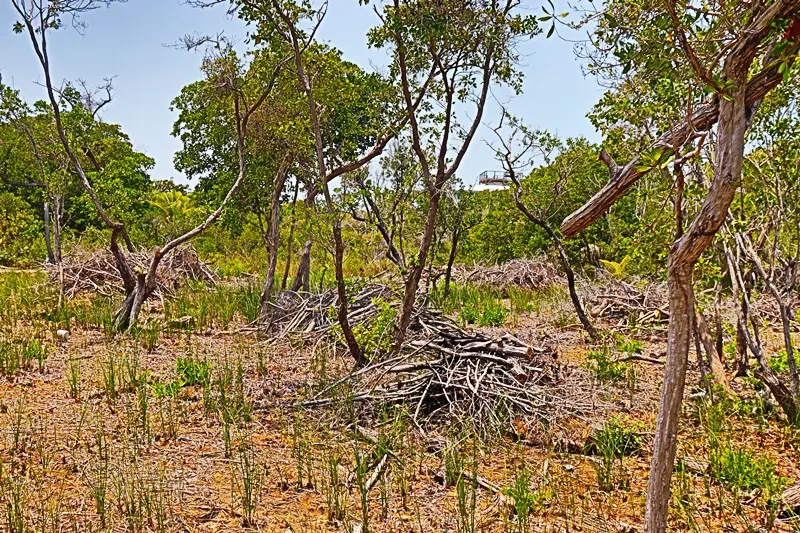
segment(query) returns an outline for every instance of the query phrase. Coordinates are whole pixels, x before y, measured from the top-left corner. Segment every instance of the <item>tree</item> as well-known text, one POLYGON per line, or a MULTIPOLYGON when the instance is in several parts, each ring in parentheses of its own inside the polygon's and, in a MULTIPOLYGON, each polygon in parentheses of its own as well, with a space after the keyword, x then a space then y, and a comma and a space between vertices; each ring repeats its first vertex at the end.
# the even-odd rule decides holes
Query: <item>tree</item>
POLYGON ((514 119, 508 116, 505 112, 503 118, 511 121, 511 131, 506 140, 501 132, 503 125, 502 121, 494 130, 501 146, 496 151, 497 156, 514 187, 514 200, 517 207, 526 217, 531 222, 543 229, 556 247, 562 267, 567 277, 569 294, 579 320, 593 341, 598 338, 598 333, 585 311, 576 289, 575 274, 561 239, 548 221, 552 215, 565 190, 569 188, 572 168, 564 168, 565 158, 552 157, 559 147, 559 142, 549 134, 531 131, 514 119), (549 170, 554 171, 555 176, 550 191, 540 191, 535 197, 548 202, 535 213, 522 199, 523 188, 518 175, 518 170, 531 168, 536 157, 542 158, 549 170), (517 147, 516 143, 521 143, 521 148, 517 147))
MULTIPOLYGON (((386 146, 402 127, 406 118, 391 114, 391 95, 386 91, 389 87, 380 76, 345 72, 334 84, 319 83, 313 75, 314 68, 312 52, 316 33, 327 12, 328 5, 325 1, 318 8, 309 0, 232 0, 230 8, 246 21, 255 23, 258 29, 251 35, 255 42, 262 42, 266 35, 275 35, 291 52, 291 60, 299 87, 306 100, 308 118, 312 135, 315 159, 314 173, 315 179, 307 188, 306 204, 309 208, 320 191, 332 224, 334 265, 337 288, 337 317, 350 353, 359 365, 366 362, 347 318, 347 298, 343 267, 345 246, 342 234, 341 216, 334 203, 329 184, 332 180, 358 170, 381 154, 386 146), (349 100, 349 104, 326 110, 320 108, 321 99, 327 91, 338 92, 349 100), (370 148, 365 150, 357 139, 373 138, 370 148), (336 127, 326 131, 327 118, 336 127), (346 134, 339 136, 325 134, 337 130, 346 134), (339 151, 335 150, 337 146, 345 148, 339 151)), ((307 279, 310 266, 311 241, 305 244, 295 281, 307 279)), ((222 0, 196 0, 191 3, 202 8, 223 2, 222 0)))
POLYGON ((624 2, 611 2, 602 9, 597 39, 619 60, 615 67, 621 75, 657 79, 660 67, 670 67, 659 75, 680 79, 677 73, 687 74, 694 90, 690 91, 688 111, 682 121, 661 134, 649 150, 620 167, 606 151, 601 152, 601 158, 609 168, 612 180, 591 199, 562 223, 562 232, 568 237, 574 236, 600 216, 644 174, 669 162, 671 158, 681 159, 680 150, 716 124, 716 141, 713 175, 706 197, 686 230, 671 246, 668 264, 670 318, 666 364, 647 495, 645 530, 650 533, 666 531, 669 492, 694 314, 693 268, 724 222, 742 175, 746 135, 762 99, 783 80, 784 74, 792 65, 798 46, 794 39, 781 39, 782 32, 792 21, 800 5, 795 1, 745 3, 713 2, 713 9, 698 9, 690 4, 666 3, 664 7, 644 5, 634 7, 624 2), (666 53, 652 54, 657 45, 662 51, 664 42, 670 43, 666 53))
POLYGON ((412 317, 420 281, 433 244, 440 203, 447 183, 453 179, 480 126, 491 86, 495 84, 507 84, 519 91, 521 78, 516 68, 517 56, 515 47, 519 39, 531 36, 537 31, 535 18, 517 13, 519 2, 515 0, 476 2, 469 0, 449 0, 433 3, 420 0, 394 0, 384 3, 380 15, 382 24, 370 32, 370 44, 389 49, 392 55, 392 76, 399 81, 399 88, 409 125, 413 148, 419 163, 427 195, 428 207, 417 251, 410 263, 406 278, 394 345, 395 351, 401 346, 412 317), (473 115, 462 127, 458 112, 463 107, 471 108, 473 115), (424 97, 423 105, 415 98, 415 94, 424 97))
POLYGON ((114 325, 117 330, 134 328, 143 304, 156 288, 156 274, 162 259, 172 250, 202 233, 219 218, 228 203, 244 181, 247 169, 246 144, 248 124, 251 116, 261 105, 270 93, 283 62, 278 61, 270 75, 270 80, 262 90, 248 94, 250 79, 242 76, 242 66, 233 53, 226 49, 222 53, 228 56, 228 61, 215 64, 209 71, 209 76, 215 80, 215 87, 224 94, 228 95, 234 110, 234 124, 237 140, 236 146, 239 170, 237 178, 220 204, 204 221, 185 233, 167 242, 153 254, 146 272, 134 272, 125 254, 118 245, 118 238, 122 235, 129 253, 134 251, 125 223, 113 217, 103 205, 74 149, 74 142, 67 137, 61 106, 57 98, 51 74, 51 68, 48 50, 48 32, 61 27, 63 18, 71 17, 74 24, 80 24, 82 15, 103 5, 110 5, 114 0, 61 0, 57 2, 37 2, 25 0, 12 0, 12 4, 21 20, 15 25, 15 31, 27 33, 45 77, 45 86, 59 138, 73 169, 78 175, 83 188, 90 198, 95 210, 107 228, 111 230, 110 248, 123 281, 126 297, 115 317, 114 325))

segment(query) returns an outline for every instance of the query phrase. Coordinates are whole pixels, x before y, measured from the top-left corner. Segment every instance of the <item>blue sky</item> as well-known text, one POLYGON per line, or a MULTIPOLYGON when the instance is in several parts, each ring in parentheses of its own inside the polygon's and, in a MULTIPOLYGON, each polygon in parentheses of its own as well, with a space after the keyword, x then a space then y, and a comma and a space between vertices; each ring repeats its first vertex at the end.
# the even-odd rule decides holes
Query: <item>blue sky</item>
MULTIPOLYGON (((200 10, 189 7, 180 0, 131 0, 111 7, 98 9, 85 17, 86 30, 82 36, 69 28, 50 35, 51 61, 55 80, 83 79, 93 86, 108 77, 114 77, 115 98, 102 114, 105 121, 121 124, 138 148, 157 160, 153 177, 159 179, 172 178, 182 182, 186 179, 173 169, 173 153, 180 148, 180 141, 169 135, 176 115, 168 109, 170 102, 186 84, 198 79, 202 54, 178 50, 169 46, 187 33, 212 34, 222 31, 241 42, 245 35, 245 28, 239 21, 229 18, 222 7, 200 10)), ((591 78, 584 78, 570 43, 556 38, 546 39, 541 35, 523 47, 524 94, 509 100, 509 94, 495 94, 512 112, 532 127, 551 131, 564 137, 582 135, 596 141, 600 140, 585 115, 603 92, 591 78)), ((367 49, 365 32, 377 22, 370 8, 359 6, 357 0, 332 0, 328 15, 320 31, 320 39, 343 50, 345 58, 367 68, 382 68, 387 61, 383 51, 367 49)), ((27 100, 43 99, 42 74, 26 36, 14 34, 11 29, 16 16, 8 0, 0 0, 0 70, 4 83, 19 89, 27 100)), ((497 168, 492 153, 483 140, 491 140, 494 134, 484 126, 460 168, 459 174, 466 184, 474 183, 480 171, 497 168)), ((490 124, 499 118, 494 105, 483 121, 490 124)))

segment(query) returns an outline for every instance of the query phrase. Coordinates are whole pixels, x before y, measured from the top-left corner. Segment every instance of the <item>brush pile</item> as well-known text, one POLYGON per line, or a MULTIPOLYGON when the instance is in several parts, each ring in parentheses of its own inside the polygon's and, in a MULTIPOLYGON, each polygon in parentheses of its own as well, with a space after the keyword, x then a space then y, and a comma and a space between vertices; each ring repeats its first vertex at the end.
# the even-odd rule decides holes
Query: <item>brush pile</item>
MULTIPOLYGON (((271 311, 264 319, 261 329, 266 330, 276 340, 291 334, 321 334, 329 332, 336 321, 336 309, 338 298, 335 290, 330 290, 319 294, 304 292, 282 291, 271 304, 271 311)), ((348 301, 348 317, 352 325, 368 321, 375 317, 379 309, 378 301, 397 300, 398 294, 391 287, 379 284, 367 284, 348 301)))
MULTIPOLYGON (((494 340, 480 334, 462 333, 448 334, 426 340, 419 339, 410 341, 400 356, 373 364, 348 377, 352 402, 373 405, 403 404, 417 427, 440 424, 442 420, 467 422, 485 431, 511 429, 515 421, 531 426, 539 422, 553 422, 562 410, 579 408, 578 403, 564 401, 558 368, 550 351, 543 349, 534 349, 508 334, 494 340)), ((306 406, 326 405, 334 402, 336 387, 331 387, 306 402, 306 406)))
POLYGON ((667 291, 666 285, 662 283, 640 286, 617 279, 609 279, 607 283, 600 285, 588 285, 584 290, 588 295, 587 302, 591 309, 590 313, 594 317, 617 321, 616 327, 622 329, 633 325, 657 327, 666 323, 669 318, 669 311, 667 291))
MULTIPOLYGON (((531 427, 541 421, 552 422, 564 413, 588 412, 592 406, 589 387, 563 386, 565 370, 556 363, 556 351, 551 347, 532 347, 509 333, 492 336, 476 331, 467 331, 443 314, 420 303, 416 307, 406 340, 399 353, 388 359, 381 359, 376 353, 372 363, 351 373, 303 403, 307 407, 330 405, 340 398, 343 385, 354 403, 370 408, 390 404, 403 404, 416 425, 421 428, 426 425, 458 420, 467 421, 484 430, 507 430, 520 421, 531 427)), ((284 294, 277 302, 269 326, 278 335, 289 333, 312 335, 329 333, 335 320, 336 293, 329 292, 315 296, 292 293, 284 294)), ((396 301, 396 292, 383 285, 370 285, 361 290, 350 302, 349 315, 354 326, 371 322, 383 308, 376 300, 396 301)))
POLYGON ((515 260, 498 265, 490 266, 476 266, 469 268, 458 265, 453 266, 453 279, 458 283, 471 283, 505 289, 511 287, 518 287, 528 289, 538 289, 554 284, 565 284, 566 282, 559 274, 555 267, 544 258, 539 259, 515 260))
MULTIPOLYGON (((63 263, 64 288, 66 297, 72 297, 83 291, 95 292, 105 295, 124 292, 123 283, 114 259, 109 250, 91 252, 83 252, 64 256, 63 263)), ((219 278, 208 265, 202 262, 193 247, 179 247, 166 256, 160 264, 157 277, 158 291, 163 294, 171 292, 186 284, 188 280, 196 280, 215 285, 219 278)), ((127 255, 133 270, 146 271, 152 258, 151 254, 138 252, 127 255)), ((48 265, 49 274, 52 281, 58 284, 59 272, 57 265, 48 265)))

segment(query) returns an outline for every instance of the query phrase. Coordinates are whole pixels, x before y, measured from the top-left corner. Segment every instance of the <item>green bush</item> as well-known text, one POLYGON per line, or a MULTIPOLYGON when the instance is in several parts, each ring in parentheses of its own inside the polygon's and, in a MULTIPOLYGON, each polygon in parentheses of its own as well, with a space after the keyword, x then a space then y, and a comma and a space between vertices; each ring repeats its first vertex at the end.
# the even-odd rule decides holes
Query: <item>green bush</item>
POLYGON ((599 461, 595 464, 600 489, 608 491, 627 486, 628 482, 628 474, 624 467, 623 458, 627 456, 639 454, 642 448, 642 439, 641 428, 637 425, 632 425, 616 418, 612 419, 595 433, 586 447, 586 453, 594 452, 599 457, 599 461))
POLYGON ((29 204, 22 199, 9 192, 0 192, 0 264, 18 266, 24 266, 42 261, 45 257, 43 234, 41 224, 32 214, 29 204))
POLYGON ((381 354, 388 353, 392 343, 397 314, 396 309, 387 301, 383 299, 374 299, 373 303, 378 309, 375 317, 368 321, 356 324, 353 328, 353 332, 364 354, 368 357, 374 357, 381 354))

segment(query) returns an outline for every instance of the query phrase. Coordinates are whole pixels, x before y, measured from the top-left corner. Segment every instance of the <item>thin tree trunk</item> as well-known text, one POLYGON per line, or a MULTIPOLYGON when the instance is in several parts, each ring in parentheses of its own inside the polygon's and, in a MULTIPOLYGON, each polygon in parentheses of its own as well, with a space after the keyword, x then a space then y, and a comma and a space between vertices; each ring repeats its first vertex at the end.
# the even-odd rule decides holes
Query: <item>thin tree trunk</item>
MULTIPOLYGON (((411 321, 420 280, 428 258, 428 254, 432 243, 441 195, 441 186, 438 186, 431 195, 418 255, 414 264, 410 267, 405 283, 400 315, 395 335, 393 351, 398 352, 403 344, 408 327, 411 321)), ((437 186, 441 180, 437 177, 437 186)))
POLYGON ((444 292, 444 296, 447 297, 450 292, 450 286, 452 274, 452 269, 457 255, 459 236, 460 238, 461 229, 462 213, 459 212, 456 219, 451 237, 451 246, 445 273, 444 292))
POLYGON ((717 357, 721 364, 724 362, 724 340, 723 321, 721 312, 722 300, 722 287, 719 283, 715 297, 714 310, 715 338, 715 346, 717 357))
POLYGON ((262 293, 260 298, 259 315, 259 319, 263 320, 269 313, 272 294, 277 266, 280 237, 280 213, 281 209, 280 200, 283 189, 288 172, 288 168, 282 165, 277 174, 275 184, 271 201, 269 227, 267 237, 269 252, 268 269, 262 293))
MULTIPOLYGON (((337 309, 338 321, 350 353, 357 365, 361 366, 368 362, 361 350, 348 319, 348 305, 347 294, 343 271, 344 253, 344 243, 342 233, 341 218, 335 209, 328 185, 328 178, 320 120, 311 80, 306 74, 304 68, 300 40, 293 19, 274 2, 273 4, 286 27, 287 42, 293 47, 296 72, 299 81, 305 93, 308 103, 310 117, 314 134, 318 173, 322 184, 322 190, 328 211, 333 218, 334 264, 337 289, 337 309)), ((305 249, 310 253, 310 241, 305 249)), ((310 268, 310 255, 307 262, 310 268)))
POLYGON ((51 214, 49 201, 45 198, 43 206, 44 228, 44 236, 47 254, 48 263, 55 264, 55 257, 51 241, 51 214))
POLYGON ((291 266, 291 260, 293 252, 294 239, 294 235, 296 223, 296 219, 297 201, 299 189, 299 178, 295 184, 294 194, 292 204, 292 210, 290 228, 287 244, 287 257, 284 271, 281 286, 282 291, 286 289, 289 274, 291 266))
POLYGON ((596 340, 600 336, 594 327, 584 309, 576 288, 575 275, 570 263, 569 258, 561 240, 550 225, 543 219, 536 216, 527 208, 520 198, 521 190, 521 184, 518 180, 514 172, 513 167, 509 164, 507 169, 515 186, 514 200, 517 207, 529 220, 544 230, 552 240, 558 251, 562 267, 567 277, 568 287, 570 296, 572 303, 580 322, 592 340, 596 340))

